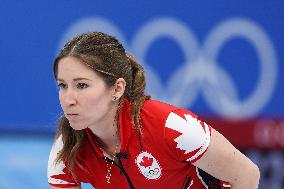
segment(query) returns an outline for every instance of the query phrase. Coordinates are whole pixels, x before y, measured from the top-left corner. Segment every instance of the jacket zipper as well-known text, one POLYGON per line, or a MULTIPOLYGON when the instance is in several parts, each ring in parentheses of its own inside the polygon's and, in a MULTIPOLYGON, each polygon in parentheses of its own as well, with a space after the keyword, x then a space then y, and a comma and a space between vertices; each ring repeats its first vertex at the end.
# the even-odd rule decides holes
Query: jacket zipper
POLYGON ((135 188, 129 176, 125 170, 122 163, 121 158, 127 159, 129 156, 128 154, 122 153, 116 153, 116 156, 118 160, 118 166, 115 161, 114 163, 113 160, 112 160, 105 156, 104 159, 111 163, 112 162, 113 162, 115 166, 116 166, 120 169, 120 171, 125 177, 126 178, 129 185, 130 189, 135 189, 135 188))

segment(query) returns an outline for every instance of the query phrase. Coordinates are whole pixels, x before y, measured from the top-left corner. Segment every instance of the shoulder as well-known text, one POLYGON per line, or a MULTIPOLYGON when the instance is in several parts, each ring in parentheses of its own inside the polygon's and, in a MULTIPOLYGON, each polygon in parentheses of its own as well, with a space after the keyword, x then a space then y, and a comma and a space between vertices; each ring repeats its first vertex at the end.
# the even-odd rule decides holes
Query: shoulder
POLYGON ((141 109, 141 120, 144 128, 148 128, 153 132, 155 132, 165 134, 165 129, 174 129, 170 126, 176 125, 180 123, 188 122, 195 123, 195 117, 197 120, 198 116, 197 115, 186 109, 177 107, 157 100, 146 100, 143 105, 141 109))
POLYGON ((210 142, 211 131, 211 127, 204 122, 199 119, 197 115, 190 111, 186 109, 177 107, 169 104, 154 100, 149 100, 144 102, 141 112, 141 118, 143 127, 145 132, 151 134, 148 136, 156 136, 151 140, 155 140, 155 144, 162 144, 166 145, 169 150, 171 154, 175 154, 175 158, 181 161, 186 161, 193 162, 199 159, 204 153, 207 149, 210 142))
POLYGON ((142 123, 144 128, 147 127, 151 127, 152 129, 156 128, 160 130, 165 124, 167 118, 170 113, 176 109, 176 107, 169 104, 164 103, 156 100, 146 100, 141 108, 140 112, 141 120, 142 123))
POLYGON ((141 109, 141 114, 151 114, 156 116, 154 117, 161 116, 166 116, 171 112, 178 108, 172 105, 156 100, 146 100, 143 104, 142 108, 141 109))
POLYGON ((156 100, 146 100, 143 105, 141 109, 141 113, 142 117, 145 116, 152 117, 156 119, 161 119, 165 121, 166 121, 168 117, 172 114, 176 114, 182 117, 184 117, 184 115, 189 115, 195 118, 198 118, 198 116, 189 110, 182 108, 156 100))
POLYGON ((169 104, 158 100, 148 99, 150 100, 145 100, 143 104, 142 108, 154 107, 159 108, 164 108, 168 109, 168 108, 172 109, 177 108, 176 106, 169 104))

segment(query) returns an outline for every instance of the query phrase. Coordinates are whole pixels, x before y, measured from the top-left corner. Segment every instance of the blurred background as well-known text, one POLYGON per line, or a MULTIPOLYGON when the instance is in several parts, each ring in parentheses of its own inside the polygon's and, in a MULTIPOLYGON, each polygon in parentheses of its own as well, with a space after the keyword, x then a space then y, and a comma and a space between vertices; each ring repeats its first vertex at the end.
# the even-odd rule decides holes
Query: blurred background
MULTIPOLYGON (((124 45, 127 50, 133 54, 145 68, 148 83, 147 91, 153 98, 162 100, 172 104, 190 109, 222 133, 236 146, 256 163, 260 167, 261 173, 260 189, 284 189, 284 92, 283 88, 284 74, 284 21, 284 4, 283 0, 265 1, 253 0, 247 1, 217 0, 167 1, 133 1, 129 0, 119 1, 70 0, 54 1, 29 1, 1 0, 0 9, 0 154, 0 189, 31 189, 47 189, 46 169, 49 152, 51 147, 58 118, 61 112, 57 95, 57 88, 52 76, 52 66, 54 58, 64 43, 77 34, 88 31, 102 31, 116 36, 124 45)), ((90 188, 87 184, 83 188, 90 188)))

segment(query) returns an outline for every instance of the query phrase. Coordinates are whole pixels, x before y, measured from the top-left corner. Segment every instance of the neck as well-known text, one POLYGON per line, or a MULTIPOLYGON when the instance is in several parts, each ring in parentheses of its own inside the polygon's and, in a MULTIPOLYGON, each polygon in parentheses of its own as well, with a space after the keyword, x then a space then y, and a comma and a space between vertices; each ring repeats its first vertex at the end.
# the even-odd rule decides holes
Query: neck
POLYGON ((89 128, 96 137, 96 139, 102 149, 107 153, 114 152, 118 145, 119 147, 120 145, 119 126, 115 118, 116 116, 116 110, 112 110, 114 111, 110 111, 110 115, 106 116, 109 118, 105 118, 103 122, 96 124, 96 126, 89 127, 89 128))

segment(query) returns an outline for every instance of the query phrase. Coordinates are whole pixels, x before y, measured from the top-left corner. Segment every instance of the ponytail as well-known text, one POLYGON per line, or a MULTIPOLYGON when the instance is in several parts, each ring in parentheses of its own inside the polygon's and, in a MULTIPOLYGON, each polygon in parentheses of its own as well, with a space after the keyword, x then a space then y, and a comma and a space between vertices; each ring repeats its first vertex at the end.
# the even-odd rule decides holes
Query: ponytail
POLYGON ((152 97, 144 95, 144 89, 145 91, 146 84, 143 67, 139 64, 131 54, 127 53, 126 54, 126 55, 131 65, 132 69, 132 84, 130 89, 131 90, 126 92, 127 98, 130 100, 131 104, 131 116, 132 124, 134 128, 138 129, 140 135, 142 135, 142 127, 141 122, 140 111, 144 101, 149 99, 152 97))

